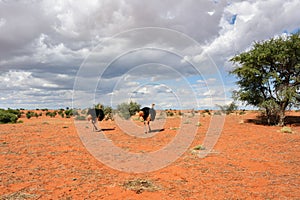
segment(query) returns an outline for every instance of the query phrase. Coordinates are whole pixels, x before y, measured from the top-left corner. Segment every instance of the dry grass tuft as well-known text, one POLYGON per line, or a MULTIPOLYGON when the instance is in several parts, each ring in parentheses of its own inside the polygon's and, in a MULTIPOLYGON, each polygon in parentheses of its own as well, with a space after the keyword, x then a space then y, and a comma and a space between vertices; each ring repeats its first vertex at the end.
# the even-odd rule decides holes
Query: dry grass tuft
POLYGON ((154 184, 152 181, 143 179, 133 179, 135 180, 130 180, 125 182, 123 185, 126 189, 134 191, 138 194, 139 194, 145 191, 149 191, 151 192, 156 191, 160 189, 160 187, 154 184))

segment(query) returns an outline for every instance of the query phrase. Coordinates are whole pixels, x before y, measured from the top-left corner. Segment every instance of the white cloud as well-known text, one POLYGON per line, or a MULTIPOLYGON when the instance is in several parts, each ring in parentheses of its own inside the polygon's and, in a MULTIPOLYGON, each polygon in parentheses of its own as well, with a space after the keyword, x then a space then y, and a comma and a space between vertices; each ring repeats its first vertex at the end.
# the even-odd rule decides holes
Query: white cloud
MULTIPOLYGON (((182 75, 196 91, 196 95, 200 103, 207 106, 213 102, 209 95, 220 101, 228 91, 220 91, 223 86, 219 78, 214 78, 220 73, 222 77, 232 65, 228 62, 229 58, 249 47, 253 41, 259 41, 281 34, 285 31, 290 32, 298 28, 300 23, 299 0, 284 1, 280 0, 222 1, 213 0, 200 1, 196 0, 180 1, 147 1, 133 0, 129 2, 121 0, 98 0, 81 1, 45 0, 30 2, 0 1, 0 86, 6 97, 0 99, 0 105, 7 105, 12 104, 27 106, 22 102, 25 98, 28 105, 54 105, 61 98, 69 102, 70 96, 66 99, 62 97, 63 93, 71 94, 76 74, 80 72, 81 77, 76 77, 77 83, 82 84, 83 91, 77 91, 82 95, 88 95, 93 101, 93 92, 100 96, 102 101, 109 102, 110 98, 118 95, 139 100, 145 104, 152 103, 153 99, 131 95, 139 88, 145 94, 157 97, 158 105, 169 106, 178 104, 174 94, 191 95, 190 91, 186 90, 182 75), (168 31, 154 31, 146 28, 142 34, 133 31, 118 37, 119 33, 131 29, 145 27, 159 27, 181 32, 177 34, 164 34, 168 31), (162 83, 169 87, 148 86, 143 89, 144 80, 150 83, 162 83), (84 62, 87 66, 86 71, 82 72, 80 67, 84 62), (195 64, 197 70, 189 67, 190 63, 195 64), (107 63, 114 61, 105 71, 107 63), (144 65, 155 61, 156 65, 144 65), (199 75, 198 81, 191 78, 199 75), (188 40, 183 33, 195 41, 188 40), (95 49, 98 43, 102 44, 95 49), (14 92, 23 90, 19 93, 14 92)), ((181 97, 184 103, 188 103, 189 98, 181 97)))

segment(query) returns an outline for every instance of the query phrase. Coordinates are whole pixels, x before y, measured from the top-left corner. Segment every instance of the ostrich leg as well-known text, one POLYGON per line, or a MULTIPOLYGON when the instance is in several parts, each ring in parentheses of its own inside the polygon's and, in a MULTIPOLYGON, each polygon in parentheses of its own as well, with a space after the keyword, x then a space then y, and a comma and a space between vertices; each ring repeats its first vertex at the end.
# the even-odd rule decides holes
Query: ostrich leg
POLYGON ((98 129, 95 124, 95 122, 96 121, 92 120, 93 127, 93 131, 96 130, 94 131, 98 131, 98 129))
POLYGON ((147 130, 146 123, 144 120, 144 131, 147 135, 147 130))

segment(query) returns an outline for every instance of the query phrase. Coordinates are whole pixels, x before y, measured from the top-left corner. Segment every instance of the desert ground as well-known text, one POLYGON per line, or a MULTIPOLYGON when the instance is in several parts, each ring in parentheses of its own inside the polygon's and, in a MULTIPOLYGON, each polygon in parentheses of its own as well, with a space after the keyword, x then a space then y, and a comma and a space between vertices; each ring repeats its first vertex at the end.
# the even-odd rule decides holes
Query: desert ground
MULTIPOLYGON (((26 119, 23 115, 21 119, 23 123, 0 125, 0 150, 1 154, 0 177, 0 194, 2 199, 300 199, 300 123, 287 124, 293 132, 281 132, 281 127, 275 126, 267 126, 254 123, 258 113, 250 111, 243 115, 233 114, 226 116, 224 125, 220 136, 212 151, 205 158, 200 158, 195 147, 201 145, 210 125, 211 115, 199 115, 197 125, 192 122, 184 122, 196 127, 196 133, 187 150, 177 159, 165 167, 157 170, 139 173, 121 171, 108 166, 97 159, 87 149, 81 140, 83 136, 79 134, 73 118, 63 118, 59 116, 51 118, 44 115, 37 118, 26 119)), ((97 124, 104 130, 100 132, 93 132, 91 124, 85 126, 85 134, 89 136, 103 134, 117 146, 129 152, 145 153, 159 150, 172 141, 181 129, 180 124, 183 119, 179 116, 165 118, 162 129, 151 137, 139 137, 126 134, 116 121, 102 121, 97 124)), ((137 120, 132 121, 142 131, 143 123, 137 120)), ((288 115, 296 117, 300 116, 300 112, 289 112, 288 115)), ((101 151, 101 145, 98 150, 101 151)))

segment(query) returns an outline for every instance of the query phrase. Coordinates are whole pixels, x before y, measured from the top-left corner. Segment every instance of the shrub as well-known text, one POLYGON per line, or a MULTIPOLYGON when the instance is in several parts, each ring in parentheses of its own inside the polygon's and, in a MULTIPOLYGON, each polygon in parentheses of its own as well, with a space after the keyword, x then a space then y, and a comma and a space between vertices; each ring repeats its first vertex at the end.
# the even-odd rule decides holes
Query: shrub
POLYGON ((70 118, 70 116, 73 116, 73 110, 71 109, 66 109, 68 110, 64 110, 66 111, 64 112, 66 116, 66 118, 70 118))
POLYGON ((222 112, 220 111, 218 111, 213 114, 215 115, 222 115, 222 112))
POLYGON ((86 120, 86 117, 84 116, 77 115, 75 119, 76 120, 86 120))
POLYGON ((5 112, 11 113, 17 115, 18 118, 20 118, 22 113, 21 112, 19 109, 16 109, 16 110, 8 108, 9 109, 5 112))
POLYGON ((194 147, 193 150, 205 150, 205 146, 204 148, 202 145, 198 145, 194 147))
POLYGON ((109 119, 113 120, 113 111, 112 107, 108 106, 104 106, 103 110, 105 115, 105 120, 109 120, 109 119))
POLYGON ((29 119, 33 116, 33 113, 30 111, 29 110, 26 114, 26 118, 29 119))
POLYGON ((227 115, 234 112, 236 109, 237 111, 238 106, 233 102, 228 105, 222 105, 224 106, 220 105, 215 105, 220 108, 220 112, 227 115))
POLYGON ((168 117, 170 117, 174 116, 174 113, 171 111, 167 111, 166 113, 168 117))
POLYGON ((49 116, 53 118, 54 117, 57 115, 57 112, 55 111, 52 112, 48 111, 46 112, 46 116, 49 116))
POLYGON ((120 117, 122 117, 122 118, 127 120, 128 119, 132 116, 136 114, 140 109, 140 105, 135 102, 132 102, 132 100, 129 104, 127 103, 123 103, 117 106, 117 110, 120 117))
POLYGON ((64 113, 64 109, 60 109, 58 112, 59 115, 62 115, 64 113))
POLYGON ((239 112, 239 115, 243 115, 246 114, 245 110, 243 110, 239 112))
POLYGON ((18 119, 18 116, 17 115, 5 110, 2 110, 1 108, 0 113, 0 122, 1 124, 8 123, 16 123, 18 119))
POLYGON ((202 115, 203 114, 207 113, 208 115, 212 115, 211 114, 209 109, 206 109, 202 111, 202 115))

